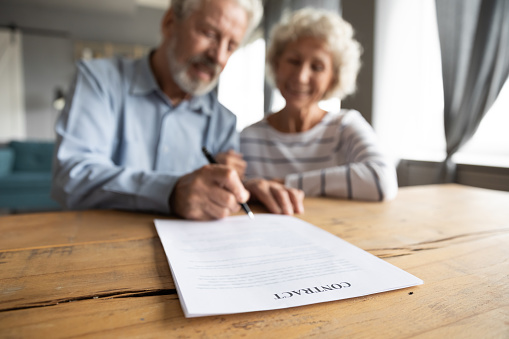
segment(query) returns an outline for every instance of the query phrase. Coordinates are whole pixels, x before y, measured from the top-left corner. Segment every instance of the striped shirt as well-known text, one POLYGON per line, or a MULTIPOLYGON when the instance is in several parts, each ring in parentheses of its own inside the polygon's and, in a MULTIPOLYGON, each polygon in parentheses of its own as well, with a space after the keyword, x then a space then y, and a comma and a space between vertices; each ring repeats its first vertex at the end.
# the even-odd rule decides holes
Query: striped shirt
POLYGON ((284 178, 286 186, 302 189, 307 196, 327 196, 341 198, 374 201, 388 200, 394 198, 397 192, 397 180, 394 164, 381 152, 374 130, 358 111, 344 109, 339 112, 329 112, 322 120, 310 130, 299 133, 283 133, 276 130, 265 119, 248 127, 241 132, 240 141, 240 148, 248 165, 246 172, 246 177, 284 178))

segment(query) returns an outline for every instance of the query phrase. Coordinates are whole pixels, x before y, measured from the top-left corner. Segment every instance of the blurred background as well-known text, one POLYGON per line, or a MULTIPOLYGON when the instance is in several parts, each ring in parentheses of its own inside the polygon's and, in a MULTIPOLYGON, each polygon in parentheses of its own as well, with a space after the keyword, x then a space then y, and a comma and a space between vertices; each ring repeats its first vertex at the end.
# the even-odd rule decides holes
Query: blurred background
MULTIPOLYGON (((453 182, 474 186, 509 191, 509 133, 504 132, 509 124, 509 85, 506 79, 497 97, 484 113, 472 136, 467 136, 459 149, 450 154, 444 126, 444 92, 441 55, 437 14, 441 0, 292 0, 271 0, 264 2, 265 10, 263 22, 247 43, 233 55, 221 77, 216 90, 220 101, 238 116, 238 131, 263 118, 264 114, 283 106, 285 100, 265 82, 265 42, 273 24, 288 12, 308 6, 319 7, 339 12, 353 26, 364 49, 357 93, 343 101, 331 100, 322 103, 324 108, 340 107, 357 109, 373 126, 384 147, 398 166, 399 186, 453 182), (445 179, 443 170, 452 164, 453 170, 445 179)), ((168 6, 167 0, 0 0, 0 148, 8 148, 12 141, 50 144, 55 140, 54 124, 65 102, 75 71, 75 62, 82 58, 97 58, 117 56, 141 57, 157 46, 160 38, 160 21, 168 6)), ((2 161, 6 172, 18 165, 6 165, 10 155, 0 159, 0 210, 9 208, 2 199, 2 161)), ((477 5, 476 20, 483 21, 482 0, 469 1, 477 5)), ((507 38, 500 40, 507 53, 509 42, 507 38)))

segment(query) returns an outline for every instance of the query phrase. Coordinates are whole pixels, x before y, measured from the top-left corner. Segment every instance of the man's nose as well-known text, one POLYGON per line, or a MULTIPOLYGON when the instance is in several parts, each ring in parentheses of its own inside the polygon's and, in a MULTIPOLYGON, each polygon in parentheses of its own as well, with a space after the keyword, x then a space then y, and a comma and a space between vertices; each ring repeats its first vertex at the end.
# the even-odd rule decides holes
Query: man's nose
POLYGON ((231 53, 228 49, 228 42, 226 41, 221 41, 218 43, 209 50, 209 55, 212 59, 213 60, 223 68, 224 68, 229 58, 231 53))

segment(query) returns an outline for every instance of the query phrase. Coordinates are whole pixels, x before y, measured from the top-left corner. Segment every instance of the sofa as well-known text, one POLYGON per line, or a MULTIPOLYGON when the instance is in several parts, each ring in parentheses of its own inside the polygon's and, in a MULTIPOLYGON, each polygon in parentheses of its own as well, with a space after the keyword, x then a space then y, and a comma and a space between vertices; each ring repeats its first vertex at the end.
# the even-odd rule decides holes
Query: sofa
POLYGON ((0 210, 7 210, 16 213, 35 211, 55 210, 60 209, 58 204, 50 198, 51 182, 52 179, 51 168, 54 146, 54 142, 24 141, 12 141, 0 148, 0 210))

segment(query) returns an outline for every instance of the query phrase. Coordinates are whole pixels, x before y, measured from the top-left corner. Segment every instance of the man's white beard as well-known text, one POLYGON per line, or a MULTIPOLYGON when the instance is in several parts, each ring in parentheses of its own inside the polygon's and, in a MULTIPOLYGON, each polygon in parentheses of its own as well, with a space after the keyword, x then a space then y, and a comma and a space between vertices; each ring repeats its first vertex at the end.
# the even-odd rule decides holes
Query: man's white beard
POLYGON ((180 63, 177 59, 175 54, 176 48, 176 39, 173 37, 167 49, 167 59, 171 74, 176 84, 185 92, 194 96, 202 95, 211 91, 216 85, 219 79, 221 68, 218 64, 212 61, 206 55, 198 55, 191 58, 183 63, 180 63), (199 79, 192 79, 187 72, 193 63, 199 63, 211 69, 213 74, 210 81, 203 81, 199 79))

